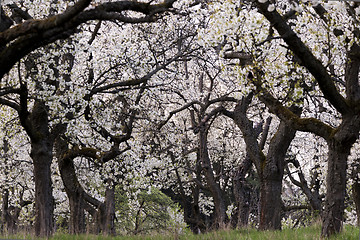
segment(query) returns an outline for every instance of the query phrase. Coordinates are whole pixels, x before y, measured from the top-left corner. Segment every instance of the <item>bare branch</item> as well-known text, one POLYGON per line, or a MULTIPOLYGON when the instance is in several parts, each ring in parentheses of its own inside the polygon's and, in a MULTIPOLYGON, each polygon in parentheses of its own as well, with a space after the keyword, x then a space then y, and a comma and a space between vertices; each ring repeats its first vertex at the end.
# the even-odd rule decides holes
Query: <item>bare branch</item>
POLYGON ((180 112, 196 104, 200 104, 200 102, 198 101, 193 101, 191 102, 187 104, 186 104, 180 108, 170 112, 168 117, 159 124, 158 129, 159 130, 172 118, 175 114, 180 112))

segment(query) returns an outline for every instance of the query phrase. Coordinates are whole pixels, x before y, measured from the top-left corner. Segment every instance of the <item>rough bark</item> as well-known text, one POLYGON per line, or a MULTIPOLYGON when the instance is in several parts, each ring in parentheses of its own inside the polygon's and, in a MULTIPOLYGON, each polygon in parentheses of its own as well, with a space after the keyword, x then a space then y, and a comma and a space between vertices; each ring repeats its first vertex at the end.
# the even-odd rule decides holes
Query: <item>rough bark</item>
POLYGON ((59 169, 66 193, 69 199, 70 210, 70 214, 69 229, 70 234, 80 234, 85 232, 85 222, 84 199, 84 193, 77 178, 75 168, 72 159, 64 158, 62 155, 66 148, 66 142, 61 139, 57 137, 55 147, 56 145, 56 155, 58 162, 59 169))
POLYGON ((235 198, 236 206, 236 216, 230 220, 233 222, 231 223, 233 227, 245 227, 248 225, 248 221, 250 208, 250 191, 251 191, 247 185, 246 180, 246 174, 250 171, 252 164, 251 160, 247 155, 238 168, 235 176, 233 182, 233 190, 235 198))
POLYGON ((192 223, 192 231, 196 234, 203 232, 205 232, 207 227, 206 226, 203 220, 203 216, 200 210, 199 204, 200 188, 199 186, 195 186, 192 191, 192 194, 193 200, 190 204, 190 215, 187 219, 192 223))
POLYGON ((353 184, 352 189, 353 200, 354 202, 356 207, 357 219, 357 226, 360 226, 360 182, 358 181, 357 181, 353 184))
MULTIPOLYGON (((290 144, 295 135, 296 131, 287 124, 286 121, 281 121, 277 131, 273 138, 271 139, 267 156, 263 154, 261 145, 263 143, 258 143, 256 131, 251 122, 246 115, 247 110, 252 98, 252 93, 249 96, 245 97, 236 105, 235 110, 231 112, 224 110, 223 113, 228 117, 232 118, 243 134, 246 145, 247 153, 255 166, 260 180, 260 217, 259 228, 264 230, 267 229, 281 229, 281 219, 282 203, 281 199, 282 185, 282 180, 284 172, 285 160, 285 155, 290 144)), ((300 115, 300 109, 296 109, 296 114, 300 115)))
MULTIPOLYGON (((98 218, 99 214, 98 212, 103 208, 103 203, 93 198, 86 193, 78 181, 74 165, 72 159, 58 158, 58 163, 61 177, 63 181, 65 190, 69 199, 70 209, 70 217, 69 228, 71 234, 79 234, 84 233, 86 229, 85 222, 85 210, 89 212, 94 218, 98 218)), ((95 228, 94 233, 99 233, 101 229, 100 222, 97 222, 95 228)))
POLYGON ((224 196, 220 188, 220 184, 216 182, 207 147, 207 131, 204 127, 200 127, 199 136, 199 156, 202 166, 208 187, 210 191, 214 201, 214 205, 215 217, 213 227, 216 228, 220 228, 224 227, 227 222, 226 208, 225 201, 223 197, 224 196))
POLYGON ((63 181, 65 190, 69 199, 70 207, 70 234, 77 234, 84 233, 86 229, 85 222, 85 209, 96 221, 92 229, 88 228, 94 233, 97 234, 101 232, 106 235, 115 235, 114 221, 115 217, 115 192, 114 187, 107 187, 105 195, 105 202, 102 202, 88 195, 80 184, 77 177, 73 160, 77 155, 77 153, 72 152, 68 147, 65 140, 64 142, 60 137, 56 139, 56 153, 60 174, 63 181))
MULTIPOLYGON (((83 192, 78 189, 79 188, 73 189, 75 188, 68 187, 68 183, 65 189, 65 190, 69 199, 70 212, 69 229, 69 233, 72 234, 80 234, 85 232, 85 218, 84 201, 83 192)), ((62 169, 62 175, 61 173, 62 178, 66 177, 67 173, 66 170, 62 169)), ((74 181, 74 179, 70 177, 69 181, 74 181)), ((73 166, 72 162, 68 167, 73 167, 73 166)))
POLYGON ((71 160, 71 163, 63 164, 59 164, 60 173, 65 187, 65 190, 69 199, 70 211, 70 219, 69 226, 70 234, 80 234, 85 232, 85 220, 84 203, 83 192, 76 186, 80 183, 77 182, 77 178, 73 177, 73 173, 75 173, 75 169, 73 164, 71 160))
POLYGON ((330 139, 327 139, 328 149, 328 165, 326 182, 327 186, 327 191, 326 195, 325 206, 322 217, 323 218, 322 235, 326 237, 338 232, 342 230, 342 226, 344 210, 344 204, 346 192, 347 170, 347 161, 351 148, 359 136, 360 117, 357 113, 356 115, 349 115, 343 116, 342 122, 330 139))
POLYGON ((358 138, 360 126, 359 113, 356 114, 357 108, 353 109, 354 113, 343 115, 341 124, 336 129, 326 124, 314 119, 304 119, 282 115, 281 112, 284 112, 284 107, 279 105, 279 102, 269 95, 269 93, 265 91, 261 98, 282 120, 286 121, 296 129, 311 132, 323 137, 327 141, 328 147, 328 156, 327 185, 326 183, 327 191, 325 205, 322 216, 323 225, 322 226, 322 236, 327 237, 341 231, 344 211, 344 205, 346 185, 346 176, 347 160, 352 146, 358 138), (310 120, 316 124, 316 129, 311 126, 304 124, 304 120, 310 120))
POLYGON ((259 230, 281 230, 281 220, 282 208, 281 210, 282 202, 281 198, 282 188, 282 182, 278 180, 267 179, 262 181, 261 180, 260 201, 260 211, 259 230))
POLYGON ((17 223, 20 212, 21 209, 19 207, 9 206, 9 190, 5 189, 3 193, 3 197, 2 216, 2 227, 4 231, 6 228, 6 233, 9 234, 15 234, 17 230, 17 223))
POLYGON ((268 153, 266 159, 266 161, 262 167, 262 171, 259 175, 261 184, 260 197, 260 218, 259 229, 281 229, 281 224, 282 202, 281 198, 282 188, 282 181, 284 173, 285 160, 285 156, 291 142, 295 136, 296 131, 283 122, 281 122, 276 133, 270 142, 268 153))
POLYGON ((347 159, 350 152, 351 145, 347 145, 343 146, 334 140, 331 140, 328 144, 328 162, 327 179, 326 177, 327 185, 327 190, 325 203, 325 207, 323 213, 322 236, 329 236, 341 231, 344 217, 344 203, 346 192, 346 179, 347 159))
POLYGON ((30 136, 31 142, 31 151, 30 155, 33 161, 34 169, 35 191, 35 211, 36 215, 35 224, 35 235, 46 237, 51 235, 53 231, 53 218, 54 200, 52 195, 51 166, 53 155, 52 151, 53 143, 49 130, 48 117, 45 105, 44 103, 37 101, 34 105, 33 110, 30 116, 31 130, 30 136))
MULTIPOLYGON (((115 218, 115 191, 114 186, 111 186, 106 188, 104 205, 103 212, 101 210, 100 212, 102 216, 101 217, 102 221, 101 222, 102 227, 101 228, 104 235, 116 235, 114 222, 115 218)), ((102 210, 102 208, 99 209, 102 210)))
MULTIPOLYGON (((200 188, 198 184, 192 187, 191 192, 192 192, 191 196, 187 196, 185 191, 183 182, 180 174, 177 168, 175 168, 176 177, 177 181, 177 185, 179 186, 179 192, 178 194, 174 192, 173 187, 170 187, 166 189, 162 189, 162 192, 171 198, 174 202, 178 202, 181 206, 184 211, 184 219, 187 224, 193 233, 197 234, 206 230, 206 227, 202 219, 198 201, 199 200, 200 188)), ((201 170, 198 164, 195 171, 196 173, 196 181, 200 181, 201 177, 200 174, 201 170)), ((168 153, 171 158, 174 165, 176 164, 175 160, 175 156, 173 152, 169 150, 168 153)), ((186 163, 189 169, 191 168, 188 160, 186 163)))
MULTIPOLYGON (((336 86, 335 82, 322 63, 313 55, 311 51, 301 40, 281 15, 276 11, 269 12, 268 9, 270 2, 256 2, 258 8, 276 30, 292 51, 301 61, 302 65, 314 76, 324 96, 329 102, 342 116, 342 124, 335 129, 319 120, 294 118, 287 113, 278 101, 268 98, 269 92, 263 95, 264 102, 282 119, 291 123, 295 128, 299 130, 312 132, 322 137, 327 141, 329 150, 328 155, 327 192, 323 216, 322 236, 327 237, 340 231, 342 227, 346 181, 346 172, 347 160, 351 147, 358 137, 360 128, 359 117, 359 111, 360 87, 359 85, 360 49, 358 45, 354 43, 348 52, 345 67, 345 77, 346 99, 340 92, 336 86), (305 124, 311 122, 315 124, 305 124)), ((320 16, 325 16, 326 10, 322 8, 322 14, 317 11, 320 16)))
POLYGON ((85 213, 84 204, 83 193, 77 191, 72 194, 67 193, 67 194, 69 198, 70 214, 69 227, 69 233, 72 234, 80 234, 85 233, 85 213))
MULTIPOLYGON (((242 227, 246 227, 248 223, 248 219, 250 211, 251 196, 250 190, 246 183, 246 179, 245 178, 247 173, 251 170, 252 162, 250 156, 246 155, 245 159, 240 165, 237 171, 235 180, 234 181, 234 193, 236 201, 237 207, 237 218, 236 223, 231 223, 235 226, 242 227)), ((270 116, 266 121, 264 127, 262 123, 258 123, 254 128, 254 133, 256 138, 262 133, 261 139, 259 145, 259 149, 261 150, 263 149, 268 135, 269 129, 272 119, 270 116)))

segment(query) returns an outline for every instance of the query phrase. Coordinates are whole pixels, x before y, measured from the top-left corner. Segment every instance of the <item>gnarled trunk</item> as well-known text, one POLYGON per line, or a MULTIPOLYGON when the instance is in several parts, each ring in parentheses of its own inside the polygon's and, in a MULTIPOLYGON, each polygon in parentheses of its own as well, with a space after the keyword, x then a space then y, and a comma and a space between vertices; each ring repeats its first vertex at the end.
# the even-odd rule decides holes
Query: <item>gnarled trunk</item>
POLYGON ((248 223, 250 208, 250 191, 251 191, 247 185, 246 180, 246 174, 250 171, 252 164, 250 157, 247 155, 246 157, 238 168, 236 172, 235 176, 233 180, 233 191, 236 203, 236 213, 232 216, 231 223, 232 227, 236 228, 237 227, 247 227, 248 223))
POLYGON ((326 195, 325 206, 322 217, 323 221, 322 230, 322 236, 329 236, 341 231, 342 227, 342 223, 344 218, 344 203, 346 192, 346 177, 347 161, 348 157, 352 144, 346 144, 345 146, 333 139, 330 141, 328 141, 328 166, 326 182, 327 182, 327 191, 326 195))
POLYGON ((199 134, 199 156, 203 169, 207 184, 213 198, 214 204, 215 217, 213 227, 218 228, 225 227, 228 219, 226 213, 226 207, 223 193, 221 191, 219 183, 216 182, 208 151, 207 144, 207 132, 205 128, 201 128, 199 134))
POLYGON ((347 161, 351 148, 359 136, 360 116, 358 115, 351 115, 349 116, 345 116, 340 126, 334 132, 330 139, 327 139, 328 149, 328 166, 326 182, 327 184, 327 190, 324 210, 322 216, 322 236, 329 236, 341 231, 344 217, 344 204, 346 193, 347 169, 347 161))
POLYGON ((68 161, 62 162, 58 159, 59 163, 59 167, 61 176, 64 184, 65 190, 69 199, 70 211, 70 217, 69 228, 70 234, 80 234, 85 232, 85 222, 84 199, 84 192, 78 187, 78 183, 77 178, 75 175, 75 169, 72 161, 68 161))
POLYGON ((68 197, 69 201, 70 209, 70 213, 69 230, 70 234, 80 234, 85 232, 85 228, 84 193, 79 183, 77 178, 75 168, 72 159, 64 157, 62 154, 66 153, 66 142, 60 138, 56 138, 56 157, 57 157, 60 174, 64 185, 65 191, 68 197))
POLYGON ((114 235, 115 233, 114 223, 115 215, 115 191, 114 186, 110 187, 107 187, 105 195, 105 202, 103 203, 87 194, 80 184, 77 177, 73 160, 77 155, 77 153, 72 152, 68 147, 65 141, 60 138, 56 138, 56 153, 60 174, 63 181, 65 190, 69 199, 70 207, 70 234, 79 234, 85 232, 85 209, 95 219, 96 223, 93 227, 88 226, 92 233, 98 234, 100 231, 107 235, 114 235))
MULTIPOLYGON (((285 156, 289 146, 295 135, 296 131, 288 125, 285 121, 281 121, 277 131, 270 142, 267 156, 264 155, 262 151, 262 146, 266 138, 259 144, 257 138, 256 130, 254 129, 253 124, 246 115, 247 110, 252 98, 252 94, 239 101, 235 108, 234 112, 223 111, 225 112, 223 113, 233 119, 236 124, 242 131, 246 145, 247 153, 254 164, 255 164, 261 187, 260 192, 260 217, 259 228, 264 230, 267 229, 281 229, 281 221, 282 203, 281 199, 282 187, 282 180, 284 172, 285 160, 285 156)), ((296 114, 300 115, 302 109, 294 108, 296 114)), ((270 120, 266 123, 266 127, 269 127, 270 120)))
POLYGON ((17 232, 18 226, 18 221, 22 208, 32 203, 32 201, 25 201, 23 200, 23 196, 24 190, 20 192, 20 194, 18 204, 20 206, 13 206, 9 204, 9 190, 5 189, 2 196, 3 201, 2 205, 1 216, 1 232, 3 235, 5 228, 7 234, 14 234, 17 232))
MULTIPOLYGON (((260 197, 260 218, 259 229, 281 229, 282 199, 281 201, 282 187, 282 181, 284 173, 285 161, 285 157, 288 149, 295 135, 296 131, 288 125, 285 121, 281 121, 279 125, 276 133, 270 141, 269 148, 265 161, 260 162, 259 176, 261 184, 260 197)), ((300 115, 302 109, 294 108, 296 114, 300 115)))
POLYGON ((51 235, 53 231, 53 220, 54 200, 52 194, 51 166, 53 155, 52 149, 53 147, 53 142, 49 131, 48 116, 46 108, 44 103, 37 101, 34 105, 33 110, 30 116, 31 131, 29 135, 31 139, 31 151, 30 155, 33 161, 34 169, 35 191, 35 212, 36 216, 35 221, 35 234, 38 236, 47 237, 51 235))

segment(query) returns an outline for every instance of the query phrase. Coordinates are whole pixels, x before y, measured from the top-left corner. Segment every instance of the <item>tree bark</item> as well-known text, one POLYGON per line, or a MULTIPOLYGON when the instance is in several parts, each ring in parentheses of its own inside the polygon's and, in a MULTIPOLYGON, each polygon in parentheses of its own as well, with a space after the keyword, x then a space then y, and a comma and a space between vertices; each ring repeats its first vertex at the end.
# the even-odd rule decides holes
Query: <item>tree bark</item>
POLYGON ((72 194, 67 194, 69 198, 70 211, 69 232, 71 234, 80 234, 85 232, 85 217, 84 204, 83 193, 77 191, 72 194))
MULTIPOLYGON (((276 11, 269 11, 269 1, 264 2, 256 2, 257 6, 260 11, 274 27, 287 44, 289 48, 301 61, 303 66, 313 75, 317 82, 323 95, 329 102, 342 116, 342 122, 339 127, 334 128, 329 125, 314 119, 298 119, 285 112, 283 105, 272 97, 265 99, 263 94, 262 98, 267 105, 282 119, 290 122, 299 130, 312 132, 324 138, 328 144, 328 161, 327 184, 327 192, 323 216, 322 236, 327 237, 340 231, 342 227, 344 208, 344 202, 346 187, 346 176, 347 160, 351 147, 359 136, 360 125, 359 118, 359 108, 358 108, 360 96, 359 76, 360 60, 359 62, 360 50, 358 44, 353 44, 347 54, 347 60, 345 66, 345 77, 346 99, 338 89, 332 77, 324 65, 319 61, 291 28, 284 18, 276 11)), ((260 82, 257 83, 259 88, 260 82)))
POLYGON ((227 222, 226 207, 222 192, 219 185, 215 180, 215 178, 208 151, 207 144, 207 131, 205 127, 201 125, 199 133, 199 156, 202 166, 206 180, 208 186, 214 201, 215 217, 213 227, 216 228, 220 228, 225 227, 227 222))
POLYGON ((259 229, 281 229, 281 224, 282 202, 281 198, 282 188, 282 181, 284 173, 285 159, 286 154, 291 142, 295 136, 296 131, 287 125, 285 122, 281 121, 277 132, 270 141, 268 153, 265 162, 261 164, 261 171, 259 175, 261 184, 260 197, 260 218, 259 229))
POLYGON ((252 164, 250 157, 246 156, 245 158, 238 168, 235 176, 233 182, 233 189, 236 205, 236 216, 230 220, 233 222, 231 223, 234 228, 239 227, 246 227, 248 224, 249 215, 250 207, 250 190, 246 183, 246 175, 251 168, 252 164))
POLYGON ((70 209, 70 213, 69 230, 70 234, 80 234, 85 232, 85 222, 84 199, 84 192, 83 192, 79 182, 78 182, 74 165, 72 159, 63 157, 63 155, 67 148, 66 144, 67 143, 60 138, 57 138, 55 146, 56 146, 56 155, 61 178, 63 182, 65 190, 69 200, 70 209))
POLYGON ((303 193, 307 196, 312 211, 317 215, 322 212, 322 198, 319 192, 320 188, 320 181, 318 178, 318 173, 316 169, 312 174, 312 178, 311 183, 313 190, 308 186, 308 182, 307 182, 299 164, 296 159, 292 159, 294 160, 290 160, 298 170, 298 175, 299 181, 294 178, 291 173, 288 167, 288 165, 286 165, 286 169, 289 177, 292 183, 296 186, 302 189, 303 193))
POLYGON ((23 199, 23 195, 24 191, 20 192, 19 201, 19 206, 13 206, 9 205, 9 190, 5 189, 3 192, 2 198, 3 200, 1 214, 1 232, 3 235, 5 228, 7 234, 15 234, 17 231, 18 227, 17 223, 20 215, 21 209, 25 206, 32 203, 32 201, 24 201, 23 199))
MULTIPOLYGON (((170 187, 166 189, 162 189, 162 192, 168 196, 175 202, 179 202, 183 210, 184 214, 184 219, 186 223, 194 234, 198 234, 206 229, 205 225, 201 218, 201 215, 198 203, 200 191, 199 185, 195 183, 195 184, 191 189, 191 196, 187 196, 185 192, 184 186, 182 181, 181 176, 177 168, 175 168, 176 177, 177 181, 177 185, 179 186, 179 194, 174 193, 174 188, 170 186, 170 187)), ((201 169, 199 164, 195 165, 196 181, 201 182, 201 177, 200 175, 201 169)), ((168 153, 171 158, 174 165, 176 165, 175 156, 173 152, 169 150, 168 153)), ((189 170, 191 168, 189 161, 186 161, 186 166, 187 164, 189 170)))
POLYGON ((327 193, 326 195, 325 206, 322 217, 322 236, 327 237, 341 231, 344 211, 344 204, 346 193, 347 169, 347 161, 351 148, 359 136, 360 115, 350 115, 344 116, 342 122, 331 137, 332 138, 327 139, 328 147, 328 165, 326 182, 327 184, 327 193))
POLYGON ((32 128, 32 131, 30 135, 31 141, 31 151, 30 155, 33 161, 34 167, 35 193, 35 211, 36 215, 35 224, 35 234, 38 236, 47 237, 51 235, 53 231, 53 220, 54 200, 52 194, 51 166, 53 155, 52 149, 53 147, 53 142, 50 136, 47 111, 44 103, 37 101, 34 105, 33 110, 30 116, 30 120, 32 128))
POLYGON ((115 218, 115 191, 114 186, 111 186, 106 188, 104 205, 103 212, 101 211, 99 212, 103 215, 102 218, 102 224, 101 222, 102 228, 102 233, 105 235, 116 235, 114 222, 115 218))
MULTIPOLYGON (((224 110, 223 113, 234 120, 235 124, 239 127, 243 134, 246 145, 247 153, 255 166, 260 180, 260 217, 259 228, 263 230, 270 229, 281 229, 281 221, 282 203, 281 199, 282 187, 282 180, 284 172, 285 160, 285 155, 292 140, 295 136, 296 131, 288 125, 285 121, 281 121, 276 134, 272 138, 269 145, 269 149, 266 158, 262 151, 262 143, 258 144, 256 131, 251 122, 246 115, 247 110, 252 98, 252 93, 238 102, 233 112, 231 112, 224 110)), ((297 115, 300 115, 301 112, 299 108, 295 109, 297 115)))
POLYGON ((271 229, 280 230, 281 228, 281 218, 282 208, 281 210, 282 202, 281 198, 282 188, 282 181, 276 180, 267 179, 262 181, 261 180, 260 201, 260 214, 259 229, 263 230, 267 230, 271 229))
POLYGON ((357 226, 360 226, 360 182, 358 180, 353 184, 352 188, 353 200, 355 204, 356 208, 357 218, 357 226))
MULTIPOLYGON (((250 211, 250 204, 251 200, 250 189, 246 185, 246 174, 250 171, 252 166, 252 162, 249 154, 247 154, 244 160, 239 167, 236 174, 236 178, 234 180, 234 193, 236 201, 237 207, 237 212, 238 218, 236 223, 232 223, 233 225, 241 227, 246 227, 248 223, 248 219, 250 211)), ((266 121, 264 128, 262 123, 258 123, 253 129, 254 137, 256 138, 262 133, 261 139, 259 145, 259 150, 263 150, 268 135, 269 129, 272 119, 270 116, 266 121)))
POLYGON ((85 210, 91 214, 96 221, 95 226, 91 229, 93 233, 97 234, 102 232, 106 235, 115 235, 114 221, 115 217, 115 191, 114 186, 110 187, 107 187, 105 195, 105 201, 104 203, 88 195, 80 184, 77 177, 73 160, 77 155, 72 152, 68 147, 65 141, 58 137, 56 140, 56 153, 60 174, 64 184, 65 190, 69 199, 70 207, 70 234, 77 234, 84 233, 86 228, 85 223, 85 210))
POLYGON ((59 165, 60 173, 64 184, 65 190, 69 199, 70 211, 70 219, 69 226, 70 234, 80 234, 85 232, 85 222, 84 201, 84 193, 77 187, 79 183, 78 184, 77 178, 75 174, 75 169, 72 161, 65 163, 59 161, 59 165))
POLYGON ((331 141, 328 141, 328 160, 327 179, 326 177, 327 185, 327 190, 325 203, 325 207, 323 212, 322 221, 323 222, 322 229, 322 236, 329 236, 341 231, 342 227, 342 223, 344 218, 344 203, 346 192, 346 179, 347 160, 350 153, 351 145, 347 145, 340 144, 336 140, 332 139, 331 141))

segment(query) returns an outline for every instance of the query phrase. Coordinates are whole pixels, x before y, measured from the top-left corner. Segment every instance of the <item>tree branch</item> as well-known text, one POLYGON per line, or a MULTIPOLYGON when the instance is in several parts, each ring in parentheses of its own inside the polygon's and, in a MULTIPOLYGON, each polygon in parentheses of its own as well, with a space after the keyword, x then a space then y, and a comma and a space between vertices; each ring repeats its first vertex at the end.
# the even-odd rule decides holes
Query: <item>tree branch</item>
POLYGON ((294 54, 301 60, 302 64, 314 77, 318 83, 321 90, 327 100, 343 115, 347 114, 351 114, 352 110, 351 109, 342 95, 338 91, 331 77, 328 73, 326 69, 322 64, 312 53, 309 49, 301 40, 276 10, 269 12, 268 9, 270 3, 267 1, 263 3, 256 1, 257 6, 259 10, 275 28, 283 39, 287 44, 294 54))
POLYGON ((261 93, 259 97, 262 102, 264 102, 271 112, 277 115, 280 119, 284 121, 294 129, 306 132, 311 132, 317 135, 322 137, 327 140, 330 138, 335 130, 330 126, 314 118, 301 118, 294 113, 289 109, 284 106, 267 91, 264 89, 259 90, 261 93))
MULTIPOLYGON (((75 33, 78 26, 90 20, 117 20, 116 16, 123 16, 121 12, 132 10, 150 16, 167 11, 175 1, 173 0, 166 0, 165 2, 157 4, 152 4, 134 1, 125 1, 109 2, 98 5, 94 9, 84 10, 92 0, 79 0, 75 5, 69 8, 63 13, 42 20, 34 19, 28 20, 0 33, 0 46, 8 45, 0 52, 0 65, 2 66, 0 70, 0 79, 12 68, 14 64, 27 54, 36 49, 53 42, 59 39, 66 38, 75 33)), ((148 21, 154 21, 156 18, 152 18, 148 21)), ((119 20, 125 20, 120 18, 119 20)))

